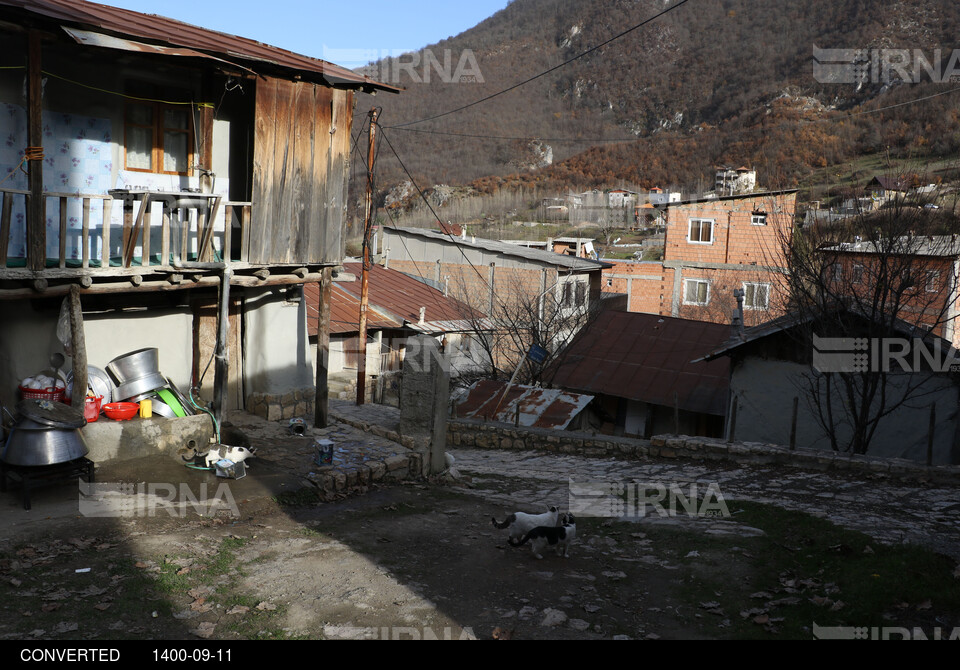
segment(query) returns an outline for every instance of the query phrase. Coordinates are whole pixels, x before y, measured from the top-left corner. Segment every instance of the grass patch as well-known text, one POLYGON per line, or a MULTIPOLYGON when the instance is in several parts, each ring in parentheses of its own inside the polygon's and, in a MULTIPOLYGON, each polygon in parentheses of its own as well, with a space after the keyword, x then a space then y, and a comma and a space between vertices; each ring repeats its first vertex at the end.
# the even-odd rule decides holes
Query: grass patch
POLYGON ((321 497, 319 492, 314 488, 305 487, 293 492, 285 492, 273 497, 272 500, 277 504, 284 507, 292 507, 312 505, 321 502, 321 497))
POLYGON ((691 566, 679 585, 683 598, 696 610, 712 633, 722 637, 811 639, 814 622, 819 626, 923 628, 930 636, 935 626, 947 631, 960 624, 960 591, 953 576, 954 560, 916 545, 883 545, 864 534, 837 526, 825 519, 760 503, 732 502, 729 507, 735 521, 765 531, 765 537, 712 538, 675 532, 670 541, 679 558, 696 548, 701 556, 683 564, 691 566))

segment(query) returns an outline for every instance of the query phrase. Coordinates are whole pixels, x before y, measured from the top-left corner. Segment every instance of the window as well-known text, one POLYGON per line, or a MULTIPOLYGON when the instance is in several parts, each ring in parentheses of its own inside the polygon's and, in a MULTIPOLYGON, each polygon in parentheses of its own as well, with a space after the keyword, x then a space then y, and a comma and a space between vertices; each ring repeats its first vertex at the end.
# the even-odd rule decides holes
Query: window
POLYGON ((831 281, 838 283, 843 280, 843 268, 841 264, 835 263, 829 267, 830 271, 830 275, 831 281))
POLYGON ((689 280, 684 280, 684 304, 695 305, 707 305, 709 302, 709 282, 706 280, 689 280))
POLYGON ((126 149, 125 166, 127 170, 170 174, 189 175, 191 171, 193 138, 190 126, 190 107, 169 105, 161 103, 131 103, 126 106, 125 125, 125 145, 126 149))
POLYGON ((690 219, 688 235, 688 242, 697 243, 712 244, 713 240, 712 232, 714 221, 709 219, 690 219))
POLYGON ((585 305, 586 299, 586 282, 576 282, 575 292, 576 306, 581 307, 585 305))
POLYGON ((769 306, 769 301, 770 285, 761 283, 744 283, 744 308, 752 310, 767 310, 769 306))
POLYGON ((562 291, 562 299, 561 303, 562 307, 567 308, 575 306, 580 307, 585 306, 587 285, 585 282, 569 281, 563 284, 562 291))
POLYGON ((852 271, 851 284, 860 284, 862 281, 864 266, 857 264, 852 266, 852 271))
POLYGON ((754 225, 763 226, 767 225, 767 214, 764 212, 753 212, 751 216, 751 224, 754 225))
POLYGON ((925 291, 929 293, 937 293, 939 289, 940 277, 940 271, 927 271, 926 276, 925 291))

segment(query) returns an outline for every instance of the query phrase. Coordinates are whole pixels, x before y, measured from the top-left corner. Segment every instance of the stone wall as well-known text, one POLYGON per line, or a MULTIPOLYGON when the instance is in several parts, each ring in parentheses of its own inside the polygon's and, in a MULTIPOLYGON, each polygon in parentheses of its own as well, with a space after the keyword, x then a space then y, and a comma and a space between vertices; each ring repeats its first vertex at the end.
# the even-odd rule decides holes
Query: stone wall
POLYGON ((247 397, 246 406, 246 411, 252 414, 263 417, 269 421, 275 421, 288 419, 296 417, 313 416, 316 391, 312 386, 308 388, 296 389, 282 394, 252 393, 247 397))
POLYGON ((753 442, 728 442, 718 438, 660 435, 647 440, 534 428, 517 428, 501 424, 459 419, 449 421, 447 441, 449 446, 491 449, 532 450, 596 457, 632 458, 642 460, 655 458, 730 461, 746 464, 776 464, 814 470, 847 470, 862 473, 875 473, 899 478, 960 484, 960 466, 945 465, 929 466, 902 459, 861 456, 801 448, 792 450, 785 446, 753 442))

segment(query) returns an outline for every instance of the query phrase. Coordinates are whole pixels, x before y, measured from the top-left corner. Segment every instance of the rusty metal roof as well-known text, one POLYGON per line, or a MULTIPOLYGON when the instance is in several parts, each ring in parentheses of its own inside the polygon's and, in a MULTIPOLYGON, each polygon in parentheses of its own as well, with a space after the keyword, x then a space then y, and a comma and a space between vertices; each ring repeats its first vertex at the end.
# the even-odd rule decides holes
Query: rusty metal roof
MULTIPOLYGON (((406 328, 430 334, 492 328, 484 315, 453 299, 444 296, 442 292, 398 271, 372 264, 369 277, 367 318, 369 329, 397 329, 406 328), (419 323, 421 307, 425 308, 423 325, 419 323)), ((334 281, 331 296, 331 333, 356 333, 359 329, 359 311, 361 263, 344 263, 344 272, 356 276, 355 281, 334 281)), ((314 337, 317 333, 319 294, 319 283, 306 284, 304 290, 307 303, 308 333, 314 337)))
POLYGON ((506 382, 483 380, 471 387, 466 398, 457 405, 457 416, 464 418, 485 418, 489 420, 507 423, 514 423, 519 407, 519 426, 564 429, 593 400, 594 396, 574 393, 557 389, 547 389, 518 385, 511 386, 507 395, 503 397, 507 386, 506 382))
MULTIPOLYGON (((444 296, 443 292, 401 272, 373 264, 369 273, 369 305, 376 305, 379 310, 401 320, 414 329, 429 333, 436 333, 472 330, 483 320, 485 315, 448 296, 444 296), (420 324, 421 307, 424 311, 423 324, 420 324)), ((344 263, 344 270, 358 277, 357 281, 337 283, 341 288, 359 298, 362 263, 344 263)))
POLYGON ((708 362, 693 362, 726 344, 731 332, 729 325, 688 320, 650 314, 603 311, 596 321, 583 330, 556 364, 553 385, 573 390, 624 398, 673 408, 675 400, 679 408, 687 411, 724 416, 729 384, 729 360, 724 358, 708 362))
MULTIPOLYGON (((359 298, 344 290, 335 281, 331 290, 331 319, 330 330, 331 334, 357 333, 359 329, 359 298)), ((306 301, 308 328, 308 336, 317 336, 319 314, 318 310, 320 287, 317 283, 304 284, 304 297, 306 301)), ((367 316, 368 329, 403 329, 403 322, 382 313, 376 307, 368 305, 367 316)))
POLYGON ((295 73, 318 75, 328 84, 358 88, 386 90, 396 92, 400 90, 326 61, 309 57, 249 39, 203 28, 161 16, 112 7, 82 0, 0 0, 0 6, 13 7, 60 22, 67 22, 78 27, 99 29, 115 36, 133 37, 166 46, 183 47, 231 61, 241 61, 245 67, 253 67, 257 64, 265 65, 295 73))

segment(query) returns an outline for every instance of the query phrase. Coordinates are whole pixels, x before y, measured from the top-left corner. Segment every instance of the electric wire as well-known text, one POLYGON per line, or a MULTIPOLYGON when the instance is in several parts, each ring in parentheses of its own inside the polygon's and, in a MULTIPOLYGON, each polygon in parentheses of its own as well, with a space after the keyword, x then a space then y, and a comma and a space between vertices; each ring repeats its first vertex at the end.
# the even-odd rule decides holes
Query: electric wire
POLYGON ((453 114, 483 103, 520 87, 564 67, 569 64, 578 60, 631 33, 665 15, 686 4, 689 0, 681 0, 677 3, 663 10, 655 15, 588 49, 555 66, 550 68, 509 87, 473 102, 448 111, 430 117, 393 126, 390 128, 400 128, 433 120, 453 114))

